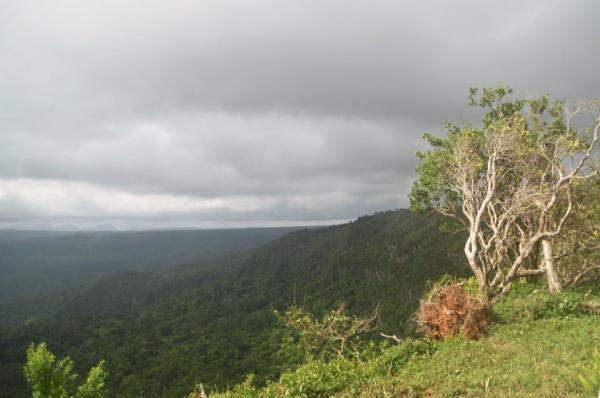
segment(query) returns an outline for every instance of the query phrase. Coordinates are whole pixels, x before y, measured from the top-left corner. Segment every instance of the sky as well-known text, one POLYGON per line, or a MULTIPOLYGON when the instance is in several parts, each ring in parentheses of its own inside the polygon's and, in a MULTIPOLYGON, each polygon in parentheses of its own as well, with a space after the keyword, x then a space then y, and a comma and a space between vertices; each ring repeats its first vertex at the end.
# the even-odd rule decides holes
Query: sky
POLYGON ((511 85, 520 98, 545 94, 576 100, 600 95, 600 4, 597 0, 481 1, 288 0, 208 1, 55 0, 51 1, 1 0, 0 5, 0 228, 56 229, 214 227, 333 224, 378 211, 405 207, 416 163, 415 151, 426 148, 421 135, 426 131, 442 135, 445 121, 477 120, 479 114, 465 105, 469 86, 511 85))

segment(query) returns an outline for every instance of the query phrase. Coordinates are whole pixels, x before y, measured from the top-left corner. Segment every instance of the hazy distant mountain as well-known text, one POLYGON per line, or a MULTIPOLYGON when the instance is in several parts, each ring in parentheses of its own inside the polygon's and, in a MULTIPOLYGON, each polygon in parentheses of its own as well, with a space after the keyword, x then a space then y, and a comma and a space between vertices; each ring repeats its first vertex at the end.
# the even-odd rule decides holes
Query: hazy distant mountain
POLYGON ((18 242, 36 238, 52 237, 61 236, 65 235, 72 234, 72 232, 59 231, 43 230, 28 230, 0 229, 0 242, 18 242))
POLYGON ((297 228, 259 228, 216 230, 192 230, 125 232, 71 232, 0 230, 0 303, 6 303, 14 300, 32 298, 50 294, 92 282, 115 271, 123 270, 158 271, 178 265, 208 261, 222 256, 262 245, 297 228))

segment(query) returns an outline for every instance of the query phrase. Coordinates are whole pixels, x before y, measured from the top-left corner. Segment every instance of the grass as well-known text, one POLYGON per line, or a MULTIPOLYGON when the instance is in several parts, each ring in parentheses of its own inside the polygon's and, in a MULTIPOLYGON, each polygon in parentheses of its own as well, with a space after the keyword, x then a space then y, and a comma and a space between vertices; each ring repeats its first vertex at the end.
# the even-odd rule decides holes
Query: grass
POLYGON ((582 397, 582 390, 577 380, 577 375, 591 364, 593 346, 600 346, 600 319, 596 315, 577 319, 546 319, 520 322, 508 325, 499 325, 491 331, 489 337, 476 342, 457 339, 440 343, 437 351, 428 358, 422 358, 407 365, 395 378, 403 382, 403 386, 411 395, 418 396, 422 395, 446 397, 458 396, 463 397, 497 396, 514 397, 582 397))
POLYGON ((328 363, 314 362, 303 365, 294 371, 286 373, 279 380, 261 388, 253 388, 250 382, 213 397, 272 397, 277 396, 300 397, 520 397, 586 397, 578 376, 593 367, 594 353, 600 346, 600 288, 589 288, 551 296, 531 284, 517 287, 505 301, 496 306, 496 322, 486 337, 477 341, 455 338, 439 342, 429 342, 424 339, 408 340, 398 345, 380 349, 362 364, 346 360, 335 360, 328 363))

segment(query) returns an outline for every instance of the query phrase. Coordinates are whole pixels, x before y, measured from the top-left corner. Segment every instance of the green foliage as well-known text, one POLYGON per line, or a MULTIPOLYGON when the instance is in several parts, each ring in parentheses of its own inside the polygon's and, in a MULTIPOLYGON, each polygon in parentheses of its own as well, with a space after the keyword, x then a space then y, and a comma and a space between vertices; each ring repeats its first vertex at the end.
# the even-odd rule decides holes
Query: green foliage
MULTIPOLYGON (((75 288, 84 283, 90 283, 117 270, 162 271, 171 267, 214 260, 222 256, 258 247, 298 228, 256 228, 225 230, 195 230, 131 232, 31 233, 0 231, 0 304, 26 299, 33 299, 39 296, 60 292, 68 288, 75 288)), ((33 315, 44 313, 35 309, 42 305, 45 312, 52 310, 52 305, 45 305, 41 300, 19 308, 33 315)), ((7 323, 6 315, 17 317, 15 321, 24 319, 16 314, 4 314, 0 306, 0 328, 7 323)))
POLYGON ((450 166, 452 159, 452 149, 453 141, 458 132, 450 132, 447 138, 441 138, 435 137, 428 133, 424 134, 423 138, 432 146, 433 150, 425 152, 418 152, 417 156, 420 160, 416 170, 418 177, 414 182, 409 195, 410 210, 420 213, 425 213, 434 208, 445 206, 453 207, 459 204, 459 199, 455 192, 450 189, 447 184, 450 177, 450 166))
POLYGON ((27 361, 23 369, 25 377, 31 388, 33 397, 36 398, 68 398, 70 391, 75 380, 76 376, 73 372, 73 362, 68 357, 58 361, 52 353, 47 350, 45 343, 42 343, 37 346, 31 344, 27 350, 27 361))
MULTIPOLYGON (((506 86, 499 86, 495 88, 483 88, 481 91, 477 88, 473 87, 469 89, 468 105, 473 106, 478 106, 487 110, 483 118, 484 127, 488 126, 498 119, 510 117, 522 110, 526 102, 525 100, 504 101, 505 97, 513 93, 513 88, 506 86)), ((547 106, 547 97, 542 97, 546 99, 547 106)))
MULTIPOLYGON (((479 128, 466 124, 462 127, 451 123, 446 124, 447 133, 445 137, 436 137, 429 133, 425 133, 423 137, 432 147, 429 151, 418 152, 417 156, 420 161, 416 170, 418 178, 414 181, 409 197, 411 211, 428 212, 435 209, 445 214, 453 214, 462 204, 460 193, 453 188, 453 174, 457 164, 469 162, 473 175, 484 174, 487 161, 484 149, 495 132, 505 130, 506 124, 511 124, 510 128, 518 132, 522 141, 519 151, 516 155, 522 158, 531 156, 531 148, 527 148, 526 142, 534 146, 533 133, 527 138, 525 131, 527 126, 523 113, 525 104, 531 103, 524 100, 505 101, 505 97, 513 92, 510 87, 498 87, 496 88, 484 88, 481 92, 475 88, 470 89, 468 104, 486 109, 482 122, 483 126, 479 128), (462 150, 467 148, 465 156, 457 157, 457 148, 462 150)), ((544 110, 548 107, 537 106, 537 101, 533 100, 530 107, 544 110)), ((513 173, 513 183, 518 184, 518 176, 513 173)), ((540 123, 542 119, 540 115, 537 119, 540 123)), ((547 98, 543 97, 547 104, 547 98)))
MULTIPOLYGON (((554 242, 557 249, 561 254, 557 260, 558 271, 563 281, 568 281, 568 285, 576 285, 588 281, 600 280, 600 199, 600 173, 584 180, 578 181, 573 185, 573 195, 576 199, 578 204, 566 225, 566 233, 559 239, 554 242)), ((600 159, 594 166, 596 170, 600 170, 600 159)))
MULTIPOLYGON (((437 137, 429 133, 425 133, 423 137, 431 146, 432 150, 416 153, 420 161, 416 169, 418 178, 414 181, 409 197, 410 209, 419 212, 429 211, 433 209, 453 209, 461 204, 459 196, 449 185, 454 161, 455 163, 454 151, 456 146, 468 140, 474 149, 471 153, 473 162, 480 164, 481 172, 484 161, 481 157, 482 147, 485 143, 485 129, 478 129, 468 125, 461 127, 452 123, 446 123, 447 136, 437 137)), ((508 87, 499 87, 495 88, 484 88, 480 94, 478 89, 470 88, 468 104, 472 106, 478 106, 488 110, 483 119, 483 127, 487 128, 500 119, 509 118, 523 109, 524 101, 519 100, 504 102, 505 96, 512 93, 512 89, 508 87)))
POLYGON ((395 374, 413 359, 426 357, 434 353, 437 348, 438 343, 425 339, 406 338, 399 343, 386 348, 380 354, 373 357, 368 363, 371 375, 378 375, 383 376, 387 374, 395 374))
POLYGON ((95 367, 91 368, 85 382, 77 388, 77 392, 75 396, 79 398, 102 398, 106 396, 106 381, 108 374, 104 367, 104 361, 100 361, 95 367))
POLYGON ((293 372, 283 374, 280 379, 281 386, 288 396, 299 397, 330 397, 335 393, 347 388, 351 388, 364 382, 368 375, 364 372, 364 368, 356 362, 341 358, 337 358, 329 362, 316 361, 310 362, 293 372))
POLYGON ((549 319, 570 319, 584 317, 594 314, 600 314, 600 309, 595 309, 594 303, 600 296, 600 288, 592 286, 583 286, 579 288, 565 291, 560 294, 550 294, 544 286, 538 283, 531 283, 519 282, 514 288, 508 303, 500 302, 493 308, 500 320, 505 323, 518 322, 524 319, 536 320, 549 319))
POLYGON ((38 345, 31 344, 26 351, 27 361, 23 368, 25 377, 30 386, 33 398, 101 398, 105 396, 105 381, 108 375, 104 368, 104 363, 103 361, 90 370, 86 380, 83 384, 76 388, 75 395, 72 394, 77 376, 73 369, 73 363, 71 359, 67 357, 57 361, 55 357, 47 348, 45 342, 38 345))
MULTIPOLYGON (((435 137, 428 133, 423 136, 430 145, 430 150, 418 153, 417 177, 409 195, 411 209, 421 213, 434 211, 447 217, 446 229, 471 231, 465 243, 471 268, 478 281, 481 298, 487 302, 496 303, 509 290, 525 262, 531 262, 540 240, 553 238, 571 228, 577 230, 577 223, 564 224, 574 207, 585 202, 583 195, 572 195, 578 177, 593 176, 590 165, 596 155, 592 151, 595 140, 591 140, 589 129, 574 127, 573 118, 581 112, 599 112, 600 102, 596 100, 578 103, 574 110, 569 110, 564 101, 551 101, 547 96, 526 100, 512 100, 508 97, 513 91, 508 87, 470 89, 468 105, 484 108, 481 126, 447 124, 445 137, 435 137)), ((560 290, 554 266, 547 269, 550 290, 560 290)), ((592 203, 598 203, 597 187, 588 197, 592 203)), ((587 227, 589 217, 581 216, 578 222, 587 227)), ((597 252, 598 240, 586 250, 597 252)), ((586 229, 585 233, 593 233, 597 226, 586 229)), ((567 247, 565 252, 574 252, 567 247)))
MULTIPOLYGON (((408 338, 394 346, 384 345, 377 348, 362 362, 341 358, 328 362, 317 360, 309 362, 283 374, 279 379, 262 388, 239 386, 220 394, 214 394, 212 398, 272 397, 277 396, 302 397, 388 397, 394 396, 417 397, 429 396, 442 397, 496 397, 503 396, 526 397, 581 397, 582 387, 577 380, 580 374, 590 392, 598 392, 596 384, 600 379, 600 360, 593 356, 594 348, 600 345, 600 313, 581 311, 577 316, 550 314, 541 319, 526 308, 546 295, 540 296, 539 288, 532 284, 522 284, 512 291, 505 301, 496 307, 501 322, 493 326, 490 335, 477 341, 454 338, 438 342, 408 338)), ((565 300, 576 304, 582 309, 587 301, 600 299, 600 290, 588 287, 584 290, 567 294, 565 300)))
POLYGON ((347 358, 338 357, 330 361, 314 360, 308 362, 295 370, 284 373, 276 383, 272 383, 261 389, 256 389, 247 382, 228 391, 212 396, 215 398, 287 396, 292 397, 329 397, 341 393, 348 393, 359 390, 371 380, 395 374, 411 360, 431 355, 435 350, 434 344, 425 340, 408 339, 395 346, 386 346, 373 352, 370 358, 362 362, 347 358))
POLYGON ((596 353, 594 357, 595 361, 592 367, 588 370, 582 374, 578 375, 580 382, 584 389, 589 395, 590 398, 595 398, 600 397, 600 353, 596 353))
POLYGON ((182 396, 190 391, 196 383, 202 382, 208 392, 243 382, 247 374, 255 373, 254 386, 261 386, 302 362, 304 355, 290 342, 290 332, 273 316, 273 308, 282 313, 294 303, 299 303, 317 320, 345 301, 348 316, 364 316, 380 304, 380 332, 399 335, 414 334, 410 318, 419 303, 427 280, 435 280, 444 274, 467 275, 460 238, 439 232, 439 217, 423 218, 404 209, 362 217, 350 224, 294 232, 259 249, 227 257, 207 265, 191 266, 151 278, 139 273, 118 274, 100 282, 97 287, 76 293, 69 302, 58 305, 54 316, 0 336, 0 386, 0 397, 22 396, 26 388, 21 375, 24 351, 30 341, 45 341, 58 352, 74 359, 80 373, 95 365, 98 358, 104 358, 111 376, 107 381, 108 395, 124 397, 155 396, 182 396))
POLYGON ((445 274, 436 280, 431 280, 427 282, 425 292, 423 296, 423 301, 431 301, 432 297, 442 288, 452 286, 461 286, 468 295, 475 296, 478 294, 478 287, 476 279, 473 277, 466 278, 453 275, 445 274))
POLYGON ((321 359, 326 361, 335 358, 348 358, 359 359, 366 345, 365 336, 375 329, 379 314, 379 308, 375 309, 372 314, 364 318, 346 314, 345 305, 341 304, 336 310, 329 311, 320 319, 316 319, 300 307, 294 305, 281 314, 275 310, 275 315, 285 326, 293 331, 298 345, 303 351, 307 360, 321 359))

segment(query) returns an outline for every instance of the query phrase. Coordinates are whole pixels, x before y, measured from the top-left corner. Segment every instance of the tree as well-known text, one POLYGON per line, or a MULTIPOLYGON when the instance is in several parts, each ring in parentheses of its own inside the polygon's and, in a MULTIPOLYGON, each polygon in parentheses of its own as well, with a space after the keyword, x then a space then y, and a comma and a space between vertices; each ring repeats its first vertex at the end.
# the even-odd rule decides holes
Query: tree
POLYGON ((471 88, 469 103, 486 109, 482 127, 447 125, 448 135, 442 139, 426 133, 424 137, 432 147, 430 151, 418 153, 420 162, 410 196, 411 209, 421 211, 437 211, 453 220, 452 225, 467 232, 464 250, 468 263, 478 282, 481 299, 488 304, 494 304, 510 290, 515 279, 522 276, 546 274, 551 292, 561 289, 553 262, 552 239, 560 234, 573 209, 572 187, 575 182, 593 174, 588 167, 600 133, 600 120, 595 119, 592 129, 575 128, 573 122, 576 117, 586 114, 597 116, 600 105, 598 100, 580 102, 571 107, 564 101, 550 102, 547 97, 533 100, 505 101, 505 97, 513 92, 510 88, 500 87, 495 89, 484 89, 478 97, 479 91, 471 88), (538 269, 527 269, 526 264, 531 261, 531 254, 542 245, 544 262, 538 269))
POLYGON ((574 195, 577 204, 574 208, 573 214, 567 222, 566 232, 556 244, 558 250, 555 256, 557 263, 558 274, 563 284, 568 287, 588 281, 600 275, 600 175, 597 174, 584 183, 578 182, 574 187, 574 195))
POLYGON ((103 360, 89 371, 86 381, 81 385, 75 389, 75 382, 77 378, 77 374, 73 372, 73 361, 68 357, 58 360, 55 357, 47 348, 45 342, 38 345, 31 344, 26 351, 27 361, 24 367, 24 374, 26 379, 32 390, 32 396, 35 398, 101 398, 105 396, 105 381, 108 375, 104 368, 103 360))
POLYGON ((566 234, 560 232, 581 228, 575 224, 569 224, 569 220, 577 219, 576 214, 582 215, 582 205, 586 194, 593 202, 597 202, 597 188, 591 177, 596 177, 592 155, 594 147, 598 140, 600 121, 593 120, 594 128, 575 130, 573 126, 574 122, 585 122, 575 118, 588 114, 597 117, 600 104, 598 100, 581 101, 571 106, 562 101, 549 102, 546 96, 540 99, 528 101, 529 107, 529 127, 531 136, 535 141, 534 162, 529 164, 521 173, 537 183, 532 185, 537 191, 534 197, 539 211, 532 214, 533 219, 526 223, 527 227, 548 233, 540 239, 543 260, 538 271, 546 273, 550 292, 558 292, 563 287, 554 262, 556 256, 553 247, 553 239, 561 235, 561 241, 566 234))

